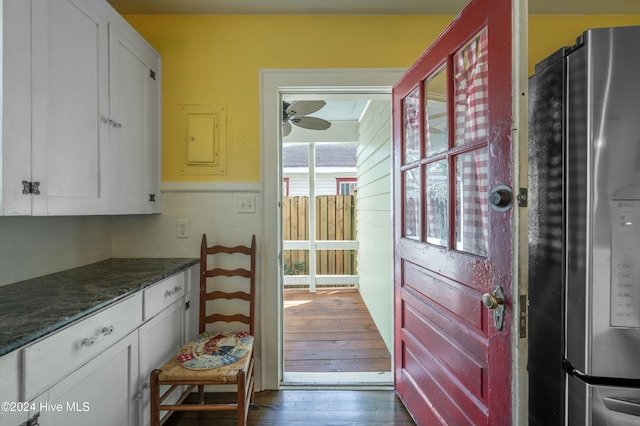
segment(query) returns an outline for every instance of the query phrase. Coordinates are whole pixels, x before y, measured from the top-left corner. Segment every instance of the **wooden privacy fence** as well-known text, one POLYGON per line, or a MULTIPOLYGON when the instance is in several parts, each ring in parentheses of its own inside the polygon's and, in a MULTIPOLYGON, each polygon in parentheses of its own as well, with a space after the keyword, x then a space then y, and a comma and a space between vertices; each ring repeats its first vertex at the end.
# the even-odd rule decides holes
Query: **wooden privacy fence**
MULTIPOLYGON (((316 197, 316 240, 356 240, 355 207, 355 199, 353 195, 329 195, 316 197)), ((309 240, 309 196, 304 196, 283 197, 283 234, 284 240, 309 240)), ((316 275, 356 275, 356 250, 318 250, 316 254, 316 275)), ((305 250, 285 250, 283 262, 285 275, 308 275, 308 260, 309 252, 305 250)))

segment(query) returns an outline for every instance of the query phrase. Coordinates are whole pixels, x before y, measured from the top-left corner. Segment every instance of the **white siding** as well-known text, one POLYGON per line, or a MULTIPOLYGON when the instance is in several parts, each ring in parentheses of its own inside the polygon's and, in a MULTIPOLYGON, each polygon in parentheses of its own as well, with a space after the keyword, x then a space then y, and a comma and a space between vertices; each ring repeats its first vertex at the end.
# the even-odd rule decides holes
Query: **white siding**
POLYGON ((357 233, 359 241, 358 270, 360 277, 360 292, 390 352, 393 353, 393 268, 392 181, 391 102, 378 100, 370 103, 361 120, 358 152, 357 233))
MULTIPOLYGON (((337 195, 337 188, 336 183, 338 178, 356 178, 357 175, 355 169, 345 169, 347 170, 331 173, 322 173, 317 170, 315 182, 316 186, 315 192, 317 196, 328 195, 337 195)), ((289 196, 309 196, 308 185, 308 173, 291 173, 284 169, 283 174, 283 178, 289 178, 289 196)))

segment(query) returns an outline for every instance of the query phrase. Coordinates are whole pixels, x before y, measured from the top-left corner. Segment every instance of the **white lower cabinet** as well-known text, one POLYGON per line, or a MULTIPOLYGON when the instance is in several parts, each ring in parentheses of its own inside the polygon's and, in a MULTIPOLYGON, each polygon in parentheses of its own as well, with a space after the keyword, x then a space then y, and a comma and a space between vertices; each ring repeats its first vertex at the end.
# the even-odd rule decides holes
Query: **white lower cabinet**
POLYGON ((144 324, 139 330, 140 387, 141 391, 141 425, 150 425, 150 397, 149 380, 151 371, 163 365, 168 359, 179 351, 183 343, 184 303, 180 300, 167 308, 159 314, 144 324))
POLYGON ((28 409, 19 401, 19 351, 15 351, 0 357, 0 403, 4 405, 0 410, 0 425, 16 426, 27 420, 28 409))
POLYGON ((136 329, 141 325, 142 295, 138 293, 108 308, 96 313, 70 325, 59 331, 26 347, 22 351, 23 385, 24 401, 30 401, 46 389, 90 360, 99 355, 105 350, 136 329))
POLYGON ((149 381, 151 371, 161 366, 173 355, 177 353, 187 338, 193 337, 193 316, 198 306, 188 308, 186 302, 197 288, 195 282, 198 265, 194 265, 83 319, 79 320, 56 332, 13 352, 0 357, 0 402, 14 403, 12 410, 0 410, 0 426, 18 426, 30 424, 53 426, 128 426, 149 425, 150 414, 149 409, 150 398, 149 381))
POLYGON ((193 339, 199 334, 199 292, 200 294, 199 283, 200 273, 199 264, 187 269, 185 280, 186 284, 185 303, 185 322, 184 343, 193 339))
POLYGON ((139 408, 136 396, 138 385, 138 331, 130 334, 57 383, 42 394, 30 402, 32 409, 29 414, 32 419, 39 413, 38 424, 49 426, 112 425, 132 426, 137 425, 139 408))

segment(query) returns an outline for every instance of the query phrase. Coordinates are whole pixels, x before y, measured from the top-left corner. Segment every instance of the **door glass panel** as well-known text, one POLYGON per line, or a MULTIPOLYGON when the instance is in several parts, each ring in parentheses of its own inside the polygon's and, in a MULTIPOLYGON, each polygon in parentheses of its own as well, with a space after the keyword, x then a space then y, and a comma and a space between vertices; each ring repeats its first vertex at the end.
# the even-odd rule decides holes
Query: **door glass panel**
POLYGON ((448 147, 448 130, 446 68, 443 68, 425 83, 425 96, 426 100, 425 105, 425 136, 426 156, 432 155, 446 151, 448 147))
POLYGON ((407 238, 416 239, 416 240, 420 238, 419 213, 420 215, 420 185, 419 168, 413 168, 404 172, 404 236, 407 238))
POLYGON ((403 100, 404 145, 404 164, 409 164, 420 159, 420 117, 419 112, 420 108, 419 103, 419 88, 417 88, 412 92, 403 100))
POLYGON ((426 166, 426 203, 427 223, 426 236, 427 242, 447 247, 448 235, 448 204, 449 196, 448 173, 448 166, 446 160, 443 160, 431 163, 426 166))
POLYGON ((483 31, 480 35, 456 53, 453 60, 454 68, 454 94, 455 109, 454 114, 455 130, 454 145, 459 146, 479 141, 486 141, 488 134, 489 113, 488 104, 488 69, 487 54, 488 50, 487 37, 487 32, 483 31))
POLYGON ((488 171, 488 156, 486 147, 460 155, 456 159, 456 213, 455 217, 456 223, 456 249, 462 251, 485 256, 488 251, 488 236, 489 232, 488 201, 489 178, 488 171))

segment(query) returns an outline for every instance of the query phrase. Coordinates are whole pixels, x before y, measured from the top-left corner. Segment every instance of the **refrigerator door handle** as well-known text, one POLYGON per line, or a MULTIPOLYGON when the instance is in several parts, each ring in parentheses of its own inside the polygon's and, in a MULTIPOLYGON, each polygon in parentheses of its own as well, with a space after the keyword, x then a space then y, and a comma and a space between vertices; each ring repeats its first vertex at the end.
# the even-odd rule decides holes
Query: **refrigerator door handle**
POLYGON ((621 398, 609 397, 603 397, 604 404, 609 410, 623 413, 631 415, 640 417, 640 400, 634 400, 621 398))
POLYGON ((562 365, 564 371, 569 375, 575 377, 588 385, 597 386, 619 387, 636 389, 640 389, 640 379, 609 377, 603 377, 587 375, 575 368, 568 360, 564 359, 562 365))

